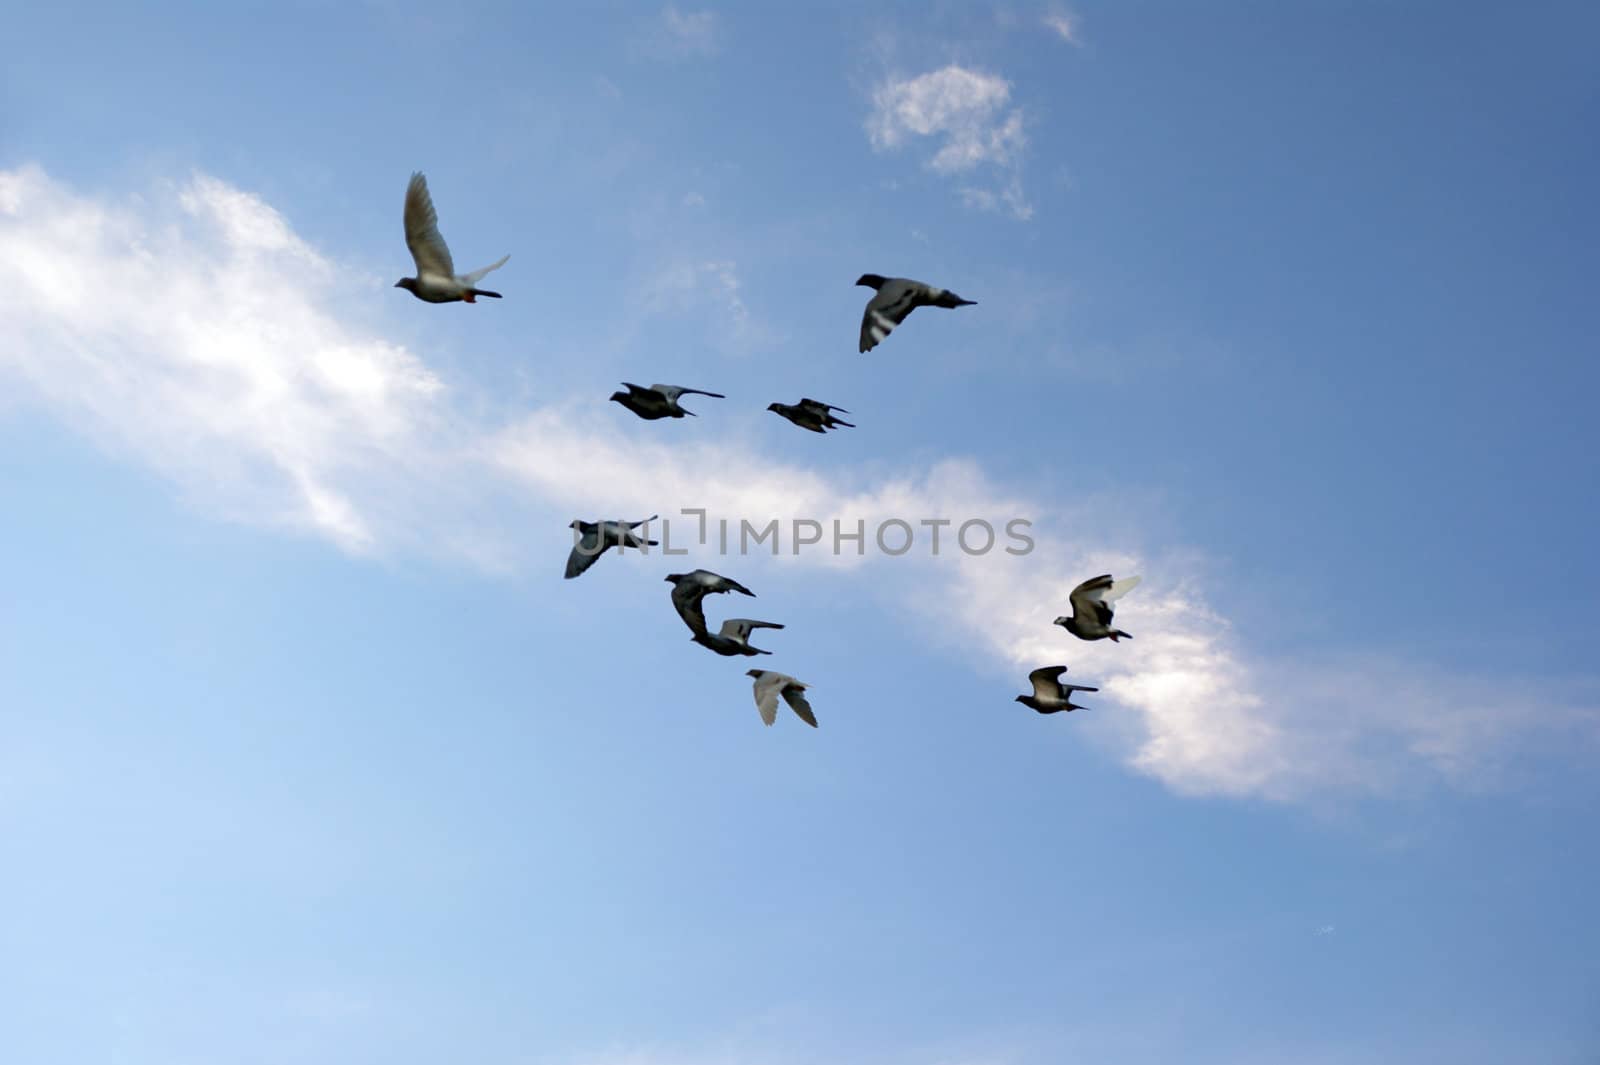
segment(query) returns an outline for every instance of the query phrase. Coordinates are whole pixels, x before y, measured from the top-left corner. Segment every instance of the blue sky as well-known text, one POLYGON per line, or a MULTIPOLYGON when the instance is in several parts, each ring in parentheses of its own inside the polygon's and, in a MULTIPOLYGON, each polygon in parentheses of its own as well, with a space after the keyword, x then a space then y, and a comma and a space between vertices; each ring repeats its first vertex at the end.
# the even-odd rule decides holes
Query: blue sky
POLYGON ((1405 1062, 1591 1062, 1600 1049, 1593 823, 1599 755, 1593 306, 1597 14, 1581 5, 888 5, 439 9, 376 4, 17 8, 0 96, 0 914, 0 1020, 9 1062, 663 1065, 1405 1062), (576 582, 561 580, 572 518, 672 516, 685 506, 749 521, 1032 520, 1033 553, 865 555, 608 556, 576 582), (760 663, 810 681, 821 729, 759 724, 745 668, 691 645, 660 578, 697 564, 743 580, 759 598, 707 609, 785 622, 760 663), (424 169, 459 267, 512 256, 479 306, 427 306, 390 286, 409 272, 399 208, 410 171, 424 169), (979 305, 918 312, 869 356, 854 350, 869 270, 944 284, 979 305), (1104 571, 1145 576, 1117 613, 1132 642, 1087 645, 1050 626, 1075 582, 1104 571), (622 379, 710 388, 696 419, 645 424, 604 400, 622 379), (1101 690, 1086 713, 1041 717, 1012 702, 1032 667, 1061 663, 1101 690), (849 408, 858 427, 814 437, 764 410, 807 394, 849 408))

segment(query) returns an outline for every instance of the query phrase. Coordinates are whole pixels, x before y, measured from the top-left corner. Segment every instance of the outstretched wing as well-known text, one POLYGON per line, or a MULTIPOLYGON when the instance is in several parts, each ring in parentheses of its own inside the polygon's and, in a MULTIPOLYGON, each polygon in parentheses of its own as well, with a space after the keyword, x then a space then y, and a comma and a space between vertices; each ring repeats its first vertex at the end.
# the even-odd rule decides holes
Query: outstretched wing
POLYGON ((817 721, 809 703, 803 695, 804 686, 795 681, 782 688, 781 693, 784 699, 793 710, 801 719, 814 728, 818 727, 817 721))
POLYGON ((708 631, 702 607, 702 601, 708 589, 700 584, 686 582, 675 582, 671 594, 671 598, 675 611, 695 635, 703 635, 708 631))
POLYGON ((783 624, 739 618, 732 618, 724 621, 719 631, 720 635, 736 639, 742 642, 747 640, 753 630, 763 628, 780 629, 785 628, 783 624))
POLYGON ((834 411, 841 413, 850 413, 848 410, 809 398, 801 398, 800 405, 823 413, 834 411))
POLYGON ((661 384, 653 384, 650 389, 661 394, 669 400, 674 400, 685 394, 694 394, 703 395, 714 398, 726 398, 725 395, 697 389, 680 386, 661 384))
POLYGON ((419 276, 430 274, 454 277, 454 269, 451 254, 438 228, 437 217, 424 175, 415 171, 409 182, 404 203, 404 221, 406 241, 413 258, 419 276))
POLYGON ((503 266, 509 258, 509 253, 498 261, 462 276, 460 280, 468 286, 474 285, 490 272, 503 266))
POLYGON ((764 724, 770 726, 775 723, 778 694, 779 690, 789 679, 783 675, 771 672, 763 672, 756 679, 753 686, 755 701, 764 724))
POLYGON ((593 565, 606 548, 601 544, 599 532, 585 533, 573 547, 566 564, 565 578, 569 579, 577 577, 593 565))
POLYGON ((902 279, 891 279, 882 284, 867 304, 862 321, 859 351, 865 353, 883 341, 917 305, 917 297, 927 288, 919 283, 902 279))
POLYGON ((1035 699, 1049 699, 1059 697, 1062 689, 1058 678, 1067 670, 1067 666, 1054 666, 1035 669, 1027 676, 1032 685, 1035 699))

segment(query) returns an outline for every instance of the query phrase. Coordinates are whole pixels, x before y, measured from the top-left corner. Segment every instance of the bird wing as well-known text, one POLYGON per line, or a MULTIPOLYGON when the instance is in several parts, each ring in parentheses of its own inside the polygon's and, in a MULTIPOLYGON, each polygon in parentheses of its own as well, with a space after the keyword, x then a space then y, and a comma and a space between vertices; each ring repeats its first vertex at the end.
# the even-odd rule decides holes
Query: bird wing
POLYGON ((770 726, 775 723, 778 694, 779 689, 789 679, 783 675, 771 672, 762 672, 755 680, 753 687, 756 704, 764 724, 770 726))
POLYGON ((917 296, 927 288, 920 283, 901 279, 892 279, 885 282, 867 303, 862 322, 859 351, 863 353, 868 352, 889 335, 917 305, 917 296))
POLYGON ((509 259, 509 253, 497 261, 491 264, 462 276, 460 280, 468 286, 474 285, 490 272, 499 268, 509 259))
POLYGON ((1042 699, 1060 698, 1061 694, 1061 687, 1058 678, 1067 670, 1067 666, 1055 666, 1036 669, 1029 674, 1028 678, 1033 687, 1035 698, 1042 699))
POLYGON ((707 633, 707 626, 701 605, 706 591, 704 587, 685 581, 675 582, 671 594, 671 599, 675 610, 694 634, 698 635, 707 633))
POLYGON ((724 621, 719 631, 720 635, 738 640, 742 642, 747 641, 752 631, 759 628, 784 629, 782 624, 738 618, 732 618, 724 621))
POLYGON ((565 578, 569 579, 577 577, 593 565, 605 550, 601 545, 598 532, 594 533, 585 532, 574 546, 567 561, 565 573, 565 578))
POLYGON ((809 703, 802 692, 806 686, 792 680, 781 689, 782 696, 791 708, 801 719, 814 728, 818 727, 817 721, 809 703))
POLYGON ((1069 597, 1074 615, 1085 618, 1098 617, 1102 603, 1102 592, 1113 584, 1111 575, 1106 574, 1085 581, 1074 588, 1069 597))
POLYGON ((1104 591, 1099 598, 1106 602, 1116 601, 1142 581, 1142 576, 1134 576, 1113 581, 1104 591))
POLYGON ((454 269, 451 254, 438 228, 436 212, 423 173, 415 172, 408 183, 404 207, 404 221, 406 241, 419 275, 430 274, 454 277, 454 269))
POLYGON ((850 413, 848 410, 809 398, 802 398, 800 402, 801 406, 820 411, 825 413, 831 411, 836 411, 842 413, 850 413))
POLYGON ((715 398, 727 398, 724 395, 708 391, 680 386, 661 384, 653 384, 650 389, 665 396, 669 400, 674 400, 685 394, 697 394, 715 398))

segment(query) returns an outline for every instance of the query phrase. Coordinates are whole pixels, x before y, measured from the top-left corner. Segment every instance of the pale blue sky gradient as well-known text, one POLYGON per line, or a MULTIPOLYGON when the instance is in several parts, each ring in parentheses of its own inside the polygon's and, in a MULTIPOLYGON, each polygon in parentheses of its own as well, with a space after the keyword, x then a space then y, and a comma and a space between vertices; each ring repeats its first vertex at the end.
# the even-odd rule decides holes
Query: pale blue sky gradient
POLYGON ((421 5, 11 5, 0 104, 0 1060, 17 1065, 433 1065, 1248 1063, 1588 1063, 1600 1056, 1597 795, 1596 271, 1600 15, 1582 4, 1215 4, 428 7, 421 5), (1041 528, 1040 551, 1014 561, 604 558, 577 582, 561 580, 571 517, 631 517, 759 495, 763 484, 818 504, 1012 508, 1041 528), (821 729, 759 724, 744 669, 690 644, 661 577, 696 564, 742 579, 760 598, 707 608, 786 622, 760 663, 810 680, 821 729), (1020 112, 1022 144, 963 173, 936 171, 937 134, 876 147, 868 135, 882 91, 954 66, 1007 85, 984 130, 1020 112), (322 408, 321 350, 275 351, 239 291, 194 300, 197 342, 161 264, 185 279, 260 278, 298 335, 389 353, 439 386, 322 408), (409 272, 399 206, 410 171, 425 170, 458 267, 512 256, 479 306, 427 306, 388 286, 409 272), (1050 627, 1066 586, 1134 559, 1146 581, 1123 604, 1131 644, 1091 648, 1050 627), (921 277, 979 302, 960 311, 920 310, 869 356, 855 351, 865 271, 921 277), (270 217, 331 266, 301 273, 182 214, 185 194, 233 219, 270 217), (695 419, 644 424, 604 400, 622 379, 709 388, 695 419), (1086 713, 1040 717, 1011 702, 1035 664, 1105 687, 1086 713), (850 408, 859 427, 817 438, 764 411, 807 394, 850 408), (340 496, 371 536, 361 545, 310 518, 286 468, 340 496), (157 265, 123 292, 88 267, 144 247, 157 265), (737 456, 731 483, 685 499, 715 474, 717 447, 737 456))

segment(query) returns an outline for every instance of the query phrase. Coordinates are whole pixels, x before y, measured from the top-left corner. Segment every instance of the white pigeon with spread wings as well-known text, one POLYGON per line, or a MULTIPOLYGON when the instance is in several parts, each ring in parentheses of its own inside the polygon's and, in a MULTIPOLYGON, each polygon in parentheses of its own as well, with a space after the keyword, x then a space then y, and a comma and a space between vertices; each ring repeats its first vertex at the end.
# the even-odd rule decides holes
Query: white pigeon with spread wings
POLYGON ((477 281, 509 260, 509 254, 490 265, 464 275, 455 275, 452 256, 439 230, 436 214, 424 175, 416 171, 408 184, 404 206, 404 223, 406 242, 413 258, 418 276, 402 278, 394 287, 407 289, 418 299, 432 303, 462 302, 475 303, 478 296, 501 298, 501 293, 476 288, 477 281))
POLYGON ((755 678, 753 686, 755 701, 763 722, 769 727, 776 722, 777 702, 780 696, 803 721, 815 728, 819 725, 810 706, 803 693, 810 686, 790 676, 772 671, 750 669, 746 675, 755 678))
POLYGON ((1132 635, 1113 626, 1114 608, 1110 605, 1137 585, 1142 578, 1137 576, 1116 580, 1107 574, 1084 581, 1071 592, 1069 597, 1073 615, 1059 617, 1053 622, 1081 639, 1094 640, 1109 638, 1114 642, 1132 635))
POLYGON ((947 290, 906 278, 888 278, 874 274, 864 274, 855 284, 875 289, 875 294, 866 305, 861 326, 859 352, 865 353, 880 343, 918 306, 933 306, 947 308, 974 305, 976 301, 966 300, 947 290))

